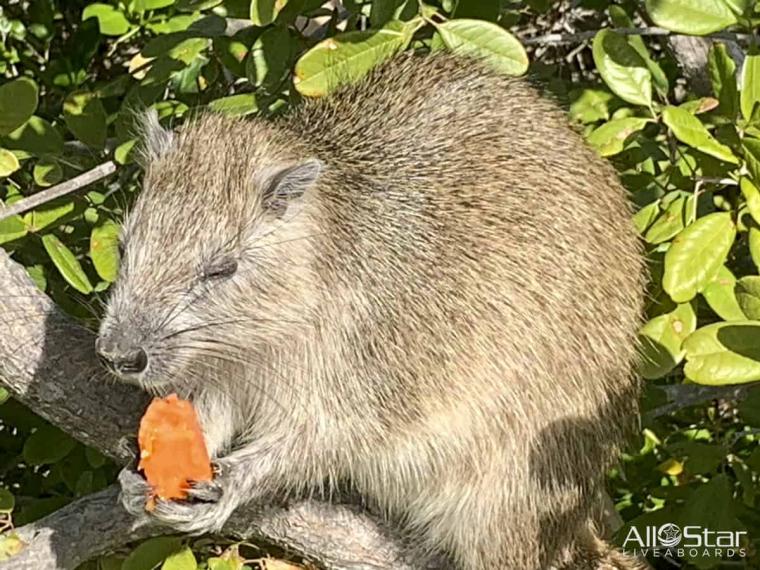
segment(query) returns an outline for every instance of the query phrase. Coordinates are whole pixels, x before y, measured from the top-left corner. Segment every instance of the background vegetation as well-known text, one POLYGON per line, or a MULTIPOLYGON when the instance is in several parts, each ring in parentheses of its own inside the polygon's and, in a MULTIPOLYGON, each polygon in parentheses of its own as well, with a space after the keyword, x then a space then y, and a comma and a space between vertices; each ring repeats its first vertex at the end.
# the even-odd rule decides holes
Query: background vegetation
MULTIPOLYGON (((65 311, 92 326, 119 266, 116 239, 121 216, 138 189, 139 170, 132 160, 131 110, 153 106, 166 124, 175 124, 193 110, 205 108, 227 113, 275 115, 307 96, 322 96, 342 81, 352 81, 397 50, 455 49, 483 57, 506 74, 527 74, 567 108, 570 117, 600 154, 613 160, 636 207, 634 221, 647 247, 652 274, 647 323, 640 332, 645 358, 640 373, 647 379, 641 435, 609 480, 610 493, 623 520, 630 525, 674 523, 748 531, 748 558, 729 562, 702 557, 677 561, 652 560, 657 568, 760 568, 760 391, 750 383, 760 380, 760 62, 755 30, 760 20, 760 4, 752 0, 581 0, 554 2, 547 0, 346 0, 342 3, 319 0, 4 0, 0 9, 0 197, 8 205, 111 159, 120 167, 108 180, 0 223, 0 243, 65 311)), ((0 392, 0 510, 4 527, 32 521, 77 497, 102 488, 114 480, 115 467, 0 392)), ((257 565, 262 554, 250 546, 159 537, 119 555, 92 562, 90 567, 112 570, 185 569, 236 570, 257 565)), ((0 540, 0 560, 9 544, 0 540)))

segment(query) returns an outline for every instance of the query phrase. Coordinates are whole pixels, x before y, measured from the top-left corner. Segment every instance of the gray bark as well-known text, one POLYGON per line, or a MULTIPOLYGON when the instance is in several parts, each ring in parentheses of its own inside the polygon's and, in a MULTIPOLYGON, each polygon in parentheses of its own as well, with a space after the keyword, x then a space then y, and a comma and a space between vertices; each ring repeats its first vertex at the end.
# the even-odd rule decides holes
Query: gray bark
MULTIPOLYGON (((0 249, 0 384, 9 389, 17 399, 72 436, 123 464, 133 459, 124 442, 136 433, 139 418, 147 402, 147 397, 137 389, 110 381, 100 368, 94 355, 94 334, 62 315, 51 300, 36 288, 24 269, 0 249)), ((403 545, 379 521, 356 507, 305 500, 283 507, 245 508, 235 513, 225 529, 225 533, 278 546, 329 569, 370 570, 384 568, 410 570, 416 566, 406 560, 403 545)), ((114 486, 101 492, 78 500, 39 521, 16 530, 26 545, 18 555, 0 565, 0 570, 68 570, 93 557, 110 552, 131 541, 168 533, 165 529, 132 519, 117 502, 118 489, 114 486)))
MULTIPOLYGON (((714 38, 707 37, 687 36, 674 34, 668 37, 668 44, 680 66, 685 77, 692 91, 699 96, 713 96, 708 70, 708 58, 709 52, 714 42, 714 38)), ((741 70, 744 58, 744 52, 738 42, 727 39, 723 39, 729 54, 737 65, 737 69, 741 70)))
MULTIPOLYGON (((259 510, 249 509, 237 513, 224 529, 224 535, 271 544, 309 559, 328 569, 376 570, 385 569, 411 570, 415 567, 404 560, 392 539, 372 518, 352 507, 308 501, 301 501, 289 507, 273 507, 259 510)), ((120 507, 117 500, 118 487, 112 486, 105 490, 81 499, 34 523, 20 528, 17 532, 26 545, 20 553, 0 565, 0 570, 26 570, 71 569, 96 556, 108 553, 129 542, 170 533, 168 529, 149 524, 145 519, 137 520, 120 507)))

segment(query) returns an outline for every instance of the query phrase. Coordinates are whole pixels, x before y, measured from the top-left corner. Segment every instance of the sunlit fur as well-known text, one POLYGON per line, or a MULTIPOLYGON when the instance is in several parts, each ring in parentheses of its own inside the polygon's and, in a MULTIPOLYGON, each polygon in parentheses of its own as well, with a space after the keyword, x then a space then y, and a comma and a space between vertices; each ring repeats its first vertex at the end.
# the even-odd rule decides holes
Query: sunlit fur
POLYGON ((591 532, 592 511, 604 478, 637 414, 638 385, 631 373, 642 303, 642 260, 624 191, 611 167, 584 144, 560 110, 523 81, 499 76, 471 61, 444 56, 424 58, 400 56, 365 80, 328 98, 311 101, 277 122, 206 115, 185 125, 167 147, 151 153, 143 191, 124 227, 125 259, 101 330, 123 330, 148 351, 150 362, 140 382, 150 390, 192 395, 198 405, 209 446, 225 467, 225 504, 176 527, 183 531, 218 529, 237 503, 296 492, 328 491, 348 481, 371 505, 398 523, 421 550, 447 552, 459 569, 636 568, 637 563, 611 550, 591 532), (314 158, 324 163, 320 176, 276 218, 261 199, 268 172, 314 158), (203 281, 204 267, 225 255, 239 259, 239 269, 232 278, 203 281))

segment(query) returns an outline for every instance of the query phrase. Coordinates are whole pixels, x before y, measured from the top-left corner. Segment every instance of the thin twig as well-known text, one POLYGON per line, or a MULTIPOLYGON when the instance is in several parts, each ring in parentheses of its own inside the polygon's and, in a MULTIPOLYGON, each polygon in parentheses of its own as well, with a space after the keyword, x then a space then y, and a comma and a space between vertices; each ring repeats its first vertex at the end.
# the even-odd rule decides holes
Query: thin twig
POLYGON ((54 186, 48 189, 21 200, 11 206, 0 208, 0 221, 15 215, 25 212, 38 206, 75 191, 104 178, 112 174, 116 171, 116 166, 114 162, 108 161, 72 179, 54 186))
POLYGON ((717 399, 740 400, 747 394, 750 389, 759 384, 755 382, 746 384, 722 386, 709 386, 693 384, 677 384, 658 387, 666 393, 667 403, 651 410, 644 415, 644 420, 651 420, 687 407, 717 399))
MULTIPOLYGON (((601 30, 591 30, 569 34, 552 33, 530 38, 521 38, 522 45, 562 45, 579 43, 587 41, 593 38, 601 30)), ((664 28, 654 27, 648 27, 646 28, 613 28, 614 32, 624 35, 653 36, 662 36, 681 35, 664 28)), ((751 34, 741 34, 726 32, 718 32, 703 37, 719 40, 739 42, 750 42, 754 36, 751 34)))

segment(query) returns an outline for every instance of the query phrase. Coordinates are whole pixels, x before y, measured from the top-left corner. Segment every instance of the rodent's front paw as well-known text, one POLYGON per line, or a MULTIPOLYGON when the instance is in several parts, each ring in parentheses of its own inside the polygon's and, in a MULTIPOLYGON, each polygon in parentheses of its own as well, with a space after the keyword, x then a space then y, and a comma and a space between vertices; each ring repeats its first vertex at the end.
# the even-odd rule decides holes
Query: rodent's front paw
POLYGON ((121 488, 120 499, 125 509, 131 514, 138 517, 148 516, 158 522, 179 532, 191 534, 202 534, 220 530, 237 505, 231 493, 225 493, 225 476, 227 469, 218 463, 215 466, 215 478, 210 481, 193 482, 188 490, 188 498, 177 500, 152 499, 156 502, 152 508, 145 509, 152 494, 151 488, 141 474, 127 467, 120 472, 119 481, 121 488))
POLYGON ((235 508, 235 504, 223 498, 216 502, 202 502, 190 500, 157 500, 155 507, 150 514, 156 521, 182 533, 193 534, 200 534, 216 532, 221 529, 235 508))
POLYGON ((219 531, 237 506, 232 493, 227 492, 228 481, 226 477, 229 469, 220 461, 214 464, 214 480, 193 482, 188 490, 188 498, 184 500, 156 500, 155 508, 149 513, 156 521, 183 533, 194 534, 201 534, 219 531))
POLYGON ((149 485, 141 475, 129 467, 125 467, 120 473, 118 478, 121 489, 119 498, 126 511, 135 516, 145 516, 145 507, 151 493, 151 489, 149 485))

